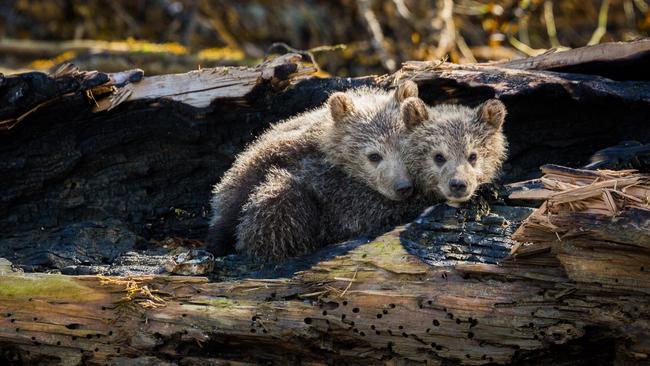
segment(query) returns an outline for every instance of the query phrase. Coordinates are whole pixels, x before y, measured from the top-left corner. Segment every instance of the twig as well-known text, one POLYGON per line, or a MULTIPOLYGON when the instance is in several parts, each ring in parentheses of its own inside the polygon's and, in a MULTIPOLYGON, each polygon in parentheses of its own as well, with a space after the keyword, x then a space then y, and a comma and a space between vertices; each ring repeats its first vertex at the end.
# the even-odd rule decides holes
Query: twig
POLYGON ((351 282, 350 280, 347 286, 344 290, 344 291, 338 296, 342 298, 347 292, 351 286, 354 281, 356 281, 356 279, 359 267, 357 266, 355 270, 354 274, 351 282))
POLYGON ((554 18, 553 9, 553 2, 550 0, 546 0, 544 3, 544 18, 548 36, 550 42, 551 48, 557 48, 561 46, 559 41, 557 37, 557 32, 554 18))
POLYGON ((440 35, 438 46, 436 49, 436 57, 439 58, 443 57, 450 52, 456 42, 456 31, 453 19, 453 7, 454 5, 453 0, 443 0, 443 6, 440 12, 439 20, 441 20, 443 24, 440 35))
POLYGON ((639 10, 644 13, 648 12, 650 9, 650 8, 644 0, 634 0, 634 3, 639 10))
MULTIPOLYGON (((271 54, 273 50, 277 48, 281 48, 288 52, 292 53, 296 53, 304 57, 307 57, 314 66, 319 73, 321 70, 317 62, 316 61, 312 50, 302 50, 294 48, 283 42, 274 42, 268 49, 267 54, 271 54)), ((316 50, 319 51, 321 50, 316 50)))
POLYGON ((594 32, 590 40, 586 45, 593 45, 598 44, 606 32, 607 23, 609 6, 609 0, 602 0, 598 18, 598 26, 594 32))
POLYGON ((359 0, 358 3, 359 11, 363 18, 370 34, 373 47, 380 57, 382 64, 388 71, 393 72, 396 68, 396 61, 389 55, 384 46, 384 37, 379 23, 370 5, 370 0, 359 0))
POLYGON ((509 43, 518 50, 523 53, 529 56, 536 56, 544 53, 547 50, 541 49, 535 49, 525 44, 520 41, 515 37, 511 35, 508 38, 509 43))
POLYGON ((468 62, 472 63, 476 63, 477 61, 473 53, 469 47, 460 33, 461 32, 457 32, 456 35, 456 43, 459 50, 463 56, 468 62))
POLYGON ((410 19, 412 16, 411 12, 408 9, 405 4, 403 0, 393 0, 393 2, 399 15, 403 18, 406 19, 410 19))

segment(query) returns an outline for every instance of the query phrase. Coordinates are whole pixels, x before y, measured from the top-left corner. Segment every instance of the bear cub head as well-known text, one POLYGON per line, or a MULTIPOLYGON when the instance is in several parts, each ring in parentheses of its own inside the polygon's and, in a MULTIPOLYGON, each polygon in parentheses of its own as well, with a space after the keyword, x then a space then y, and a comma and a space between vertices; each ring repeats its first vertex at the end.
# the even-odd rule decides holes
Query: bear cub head
POLYGON ((362 88, 343 93, 338 91, 329 97, 327 104, 331 118, 330 125, 324 134, 321 149, 331 163, 342 168, 352 177, 360 181, 390 200, 399 201, 408 198, 414 192, 413 184, 401 154, 401 139, 406 128, 401 117, 400 105, 407 99, 417 99, 418 89, 416 83, 408 81, 402 84, 392 93, 378 89, 362 88))
POLYGON ((497 174, 506 156, 507 144, 502 127, 507 112, 503 103, 495 99, 489 100, 475 108, 458 105, 441 105, 427 108, 420 99, 408 98, 402 105, 404 123, 410 131, 403 141, 403 150, 404 158, 417 187, 425 193, 442 197, 450 203, 459 203, 469 200, 480 185, 491 181, 497 174))

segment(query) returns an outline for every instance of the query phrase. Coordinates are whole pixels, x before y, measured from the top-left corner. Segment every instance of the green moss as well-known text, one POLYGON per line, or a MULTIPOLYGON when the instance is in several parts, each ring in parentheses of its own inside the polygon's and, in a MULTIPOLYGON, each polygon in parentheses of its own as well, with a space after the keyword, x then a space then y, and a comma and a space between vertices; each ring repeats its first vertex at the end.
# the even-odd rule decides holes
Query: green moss
POLYGON ((27 276, 17 275, 0 276, 0 299, 9 299, 13 300, 20 299, 40 298, 50 300, 93 300, 102 297, 102 294, 90 287, 82 285, 78 279, 62 275, 31 275, 27 276))

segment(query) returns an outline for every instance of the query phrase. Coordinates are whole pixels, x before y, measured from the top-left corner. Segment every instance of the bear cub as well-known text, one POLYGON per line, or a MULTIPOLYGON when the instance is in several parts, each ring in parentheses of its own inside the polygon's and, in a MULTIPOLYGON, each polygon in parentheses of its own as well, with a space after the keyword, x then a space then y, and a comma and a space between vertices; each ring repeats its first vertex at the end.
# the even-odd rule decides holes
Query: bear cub
POLYGON ((420 99, 410 98, 403 103, 405 124, 410 127, 403 139, 402 155, 419 195, 435 197, 433 202, 446 201, 453 205, 468 201, 480 185, 491 182, 497 175, 506 156, 507 142, 502 129, 506 114, 506 106, 500 101, 492 98, 475 108, 458 105, 439 105, 429 108, 420 99))
POLYGON ((242 252, 259 261, 279 260, 306 253, 324 245, 362 235, 371 235, 403 218, 416 216, 425 204, 410 204, 414 186, 402 157, 402 141, 406 128, 402 114, 406 111, 402 106, 404 101, 417 99, 418 90, 414 82, 406 82, 392 92, 371 88, 363 88, 331 95, 325 105, 274 125, 238 156, 232 167, 214 187, 211 203, 212 213, 207 241, 213 252, 219 254, 229 250, 228 245, 234 242, 236 250, 242 252), (409 204, 395 205, 408 200, 409 204))

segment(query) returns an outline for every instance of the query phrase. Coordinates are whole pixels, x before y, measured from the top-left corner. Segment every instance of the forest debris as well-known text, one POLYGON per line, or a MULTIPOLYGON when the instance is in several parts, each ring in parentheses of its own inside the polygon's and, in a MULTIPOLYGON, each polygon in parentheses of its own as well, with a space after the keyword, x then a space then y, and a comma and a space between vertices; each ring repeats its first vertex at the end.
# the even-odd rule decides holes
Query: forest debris
POLYGON ((255 68, 214 68, 197 70, 182 74, 175 74, 146 77, 141 80, 118 87, 116 92, 108 99, 109 103, 100 103, 92 110, 96 112, 113 109, 124 102, 143 99, 150 99, 165 98, 184 103, 199 108, 208 107, 216 98, 240 99, 247 95, 261 82, 266 81, 279 88, 285 87, 292 79, 310 74, 316 71, 314 67, 308 66, 301 63, 301 55, 289 53, 266 62, 255 68))
MULTIPOLYGON (((615 224, 614 219, 618 218, 619 225, 628 220, 630 213, 640 209, 640 215, 650 214, 650 176, 638 173, 633 170, 614 171, 608 170, 591 171, 566 168, 547 164, 541 168, 545 175, 536 182, 541 184, 534 188, 516 191, 510 195, 511 199, 545 200, 541 207, 528 218, 513 235, 512 239, 525 243, 535 242, 534 245, 518 245, 510 255, 521 256, 523 249, 527 252, 545 251, 547 248, 535 248, 541 245, 546 247, 548 243, 561 243, 564 236, 591 235, 602 239, 606 234, 606 228, 598 227, 598 222, 615 224), (585 222, 584 226, 579 225, 578 218, 585 222)), ((626 240, 621 237, 617 241, 626 240)))

